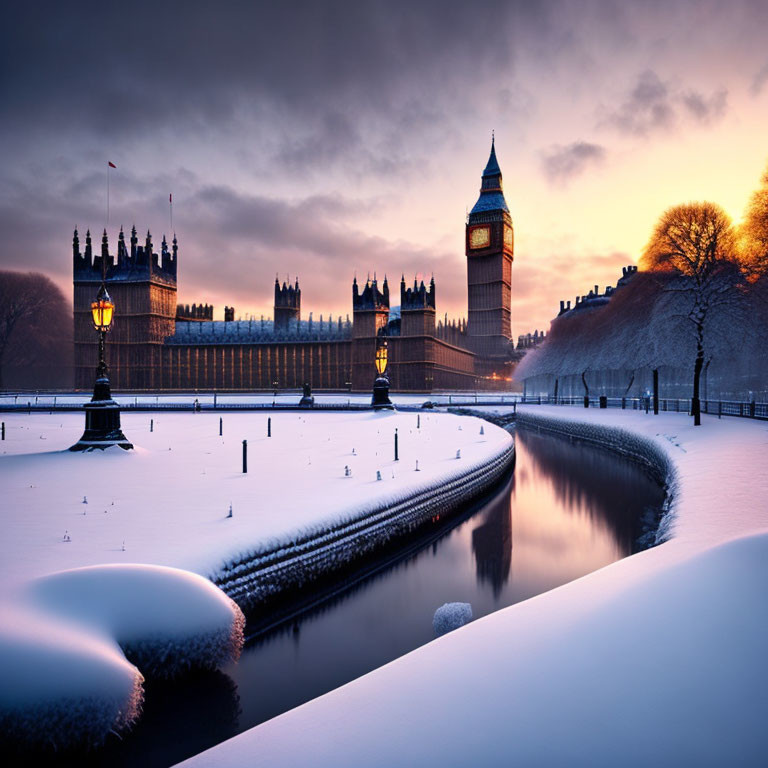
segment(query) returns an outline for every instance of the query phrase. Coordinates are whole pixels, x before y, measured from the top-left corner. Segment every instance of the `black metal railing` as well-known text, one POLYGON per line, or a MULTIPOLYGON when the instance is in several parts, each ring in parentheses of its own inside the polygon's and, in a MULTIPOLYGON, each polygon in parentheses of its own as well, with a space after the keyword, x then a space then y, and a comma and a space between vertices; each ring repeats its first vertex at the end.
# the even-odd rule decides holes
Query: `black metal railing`
MULTIPOLYGON (((371 408, 369 397, 353 395, 347 399, 337 397, 337 401, 323 402, 318 395, 312 406, 299 406, 300 394, 280 392, 278 399, 261 401, 244 396, 233 402, 227 395, 222 401, 215 396, 201 395, 202 399, 175 400, 173 396, 137 396, 125 395, 117 397, 123 412, 169 411, 174 412, 250 411, 286 411, 303 410, 326 411, 366 411, 371 408)), ((413 396, 410 401, 395 402, 397 409, 405 411, 413 411, 431 407, 498 407, 525 404, 580 406, 595 408, 614 408, 654 412, 653 397, 619 397, 597 396, 586 398, 582 396, 519 395, 515 394, 499 395, 489 393, 425 394, 423 400, 413 396)), ((51 395, 36 395, 21 394, 0 396, 0 412, 81 412, 86 398, 76 399, 67 394, 51 395)), ((768 402, 701 399, 701 410, 703 414, 768 420, 768 402)), ((658 405, 659 412, 691 413, 691 400, 684 398, 659 398, 658 405)))
MULTIPOLYGON (((588 403, 588 407, 617 408, 632 410, 640 410, 651 413, 655 410, 653 396, 628 398, 600 396, 586 398, 573 396, 556 398, 548 395, 540 396, 521 396, 517 402, 524 404, 540 404, 584 406, 588 403)), ((701 399, 701 413, 720 417, 731 416, 768 420, 768 403, 759 402, 701 399)), ((691 398, 659 398, 658 404, 659 412, 671 412, 691 414, 691 398)))

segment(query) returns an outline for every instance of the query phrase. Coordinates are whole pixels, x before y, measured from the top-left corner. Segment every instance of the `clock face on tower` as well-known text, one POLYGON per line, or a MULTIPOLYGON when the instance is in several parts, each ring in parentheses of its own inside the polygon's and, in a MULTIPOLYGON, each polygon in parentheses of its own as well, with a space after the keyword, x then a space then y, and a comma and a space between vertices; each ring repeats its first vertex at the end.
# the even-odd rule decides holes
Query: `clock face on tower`
POLYGON ((513 230, 508 227, 504 227, 504 245, 510 248, 514 247, 513 246, 513 230))
POLYGON ((475 249, 487 247, 490 243, 490 227, 486 226, 478 226, 470 229, 469 240, 470 249, 475 249))

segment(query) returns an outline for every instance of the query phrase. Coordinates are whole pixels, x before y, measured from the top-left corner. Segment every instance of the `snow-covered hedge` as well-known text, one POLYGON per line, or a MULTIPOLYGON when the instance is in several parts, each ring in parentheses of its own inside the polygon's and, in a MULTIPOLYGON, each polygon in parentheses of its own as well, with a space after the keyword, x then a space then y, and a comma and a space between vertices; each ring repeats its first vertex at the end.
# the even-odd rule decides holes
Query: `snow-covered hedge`
POLYGON ((661 543, 669 538, 673 515, 672 511, 677 483, 675 467, 665 452, 651 440, 631 431, 622 428, 548 416, 538 411, 534 412, 520 409, 515 416, 516 423, 526 427, 549 432, 602 447, 626 457, 642 465, 665 489, 665 497, 662 517, 652 541, 646 542, 650 545, 661 543))
POLYGON ((193 667, 212 668, 238 657, 243 644, 244 617, 235 603, 207 580, 195 574, 167 567, 139 565, 103 565, 62 572, 30 582, 0 608, 3 618, 0 633, 0 730, 5 738, 59 748, 79 744, 99 744, 110 731, 119 731, 131 725, 140 713, 144 676, 170 677, 193 667))
POLYGON ((434 515, 449 516, 468 501, 493 485, 514 464, 514 444, 511 440, 487 460, 475 463, 442 485, 404 494, 400 499, 374 508, 364 508, 348 520, 326 530, 306 534, 290 543, 266 551, 260 550, 249 553, 229 564, 212 577, 213 581, 240 605, 251 609, 282 591, 297 588, 335 570, 340 569, 380 548, 393 539, 403 536, 424 524, 434 515))

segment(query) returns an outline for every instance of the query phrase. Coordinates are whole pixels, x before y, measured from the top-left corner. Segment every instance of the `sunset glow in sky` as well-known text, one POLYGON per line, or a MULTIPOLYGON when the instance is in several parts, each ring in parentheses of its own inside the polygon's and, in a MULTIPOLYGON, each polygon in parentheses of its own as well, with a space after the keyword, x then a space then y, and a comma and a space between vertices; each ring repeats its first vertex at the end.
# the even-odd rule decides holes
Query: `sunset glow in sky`
POLYGON ((174 193, 174 224, 180 244, 179 301, 214 303, 219 320, 225 304, 234 305, 238 316, 271 314, 274 274, 300 276, 303 316, 351 313, 352 277, 436 275, 439 316, 466 314, 465 212, 475 204, 493 130, 516 234, 512 318, 514 335, 547 327, 561 300, 616 281, 622 265, 636 262, 656 220, 666 206, 695 199, 713 199, 737 221, 768 160, 768 2, 435 2, 158 3, 49 5, 9 6, 1 32, 3 171, 0 191, 1 267, 49 273, 71 295, 71 239, 73 227, 90 228, 97 246, 106 216, 106 166, 112 160, 110 243, 114 252, 119 225, 152 231, 155 247, 169 230, 168 194, 174 193))

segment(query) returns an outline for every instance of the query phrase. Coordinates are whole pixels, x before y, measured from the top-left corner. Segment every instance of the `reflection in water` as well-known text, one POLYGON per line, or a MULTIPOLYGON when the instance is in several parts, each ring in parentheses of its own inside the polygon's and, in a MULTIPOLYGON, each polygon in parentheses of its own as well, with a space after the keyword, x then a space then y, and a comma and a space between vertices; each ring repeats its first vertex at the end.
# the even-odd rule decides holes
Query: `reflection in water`
POLYGON ((416 551, 248 644, 239 663, 226 668, 228 685, 206 683, 177 683, 170 692, 148 691, 146 716, 135 733, 103 760, 102 765, 142 764, 142 768, 168 765, 320 695, 390 661, 433 639, 432 618, 435 610, 445 602, 470 602, 476 618, 560 585, 630 554, 639 531, 638 522, 646 507, 661 507, 664 492, 635 465, 610 453, 549 435, 520 431, 516 435, 517 455, 515 473, 473 514, 465 516, 451 530, 438 531, 416 551))
POLYGON ((596 522, 609 528, 622 556, 630 553, 640 532, 638 510, 642 511, 642 505, 637 504, 639 492, 642 501, 648 489, 655 490, 648 502, 650 506, 660 505, 663 499, 661 490, 640 471, 637 465, 580 443, 575 443, 563 438, 554 439, 550 436, 527 430, 518 430, 515 445, 528 453, 539 486, 545 482, 551 487, 561 506, 574 514, 586 514, 596 522), (606 462, 606 456, 615 460, 606 462))
POLYGON ((646 507, 660 507, 664 492, 633 463, 592 447, 551 436, 520 431, 516 435, 517 456, 515 474, 475 513, 415 553, 368 578, 314 610, 305 613, 290 626, 261 637, 248 647, 238 666, 227 671, 238 681, 243 713, 241 719, 243 727, 261 722, 377 667, 433 639, 431 621, 435 610, 446 601, 470 602, 476 618, 565 583, 630 554, 639 529, 638 520, 646 507))
POLYGON ((508 580, 512 559, 512 516, 511 501, 514 494, 514 476, 510 484, 511 493, 505 492, 496 496, 486 507, 483 512, 483 521, 472 530, 472 548, 476 562, 477 577, 479 582, 488 582, 493 590, 494 597, 498 597, 503 585, 508 580))

